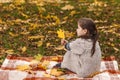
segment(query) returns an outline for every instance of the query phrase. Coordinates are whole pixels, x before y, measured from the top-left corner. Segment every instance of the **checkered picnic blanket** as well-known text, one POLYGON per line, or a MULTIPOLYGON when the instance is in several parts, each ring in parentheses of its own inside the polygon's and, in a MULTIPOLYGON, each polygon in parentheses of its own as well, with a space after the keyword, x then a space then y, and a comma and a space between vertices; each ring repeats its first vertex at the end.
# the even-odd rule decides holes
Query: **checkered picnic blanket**
POLYGON ((31 60, 34 58, 30 57, 28 58, 24 57, 8 56, 7 56, 0 69, 0 80, 120 80, 120 73, 118 68, 118 64, 116 60, 115 59, 109 60, 101 60, 101 70, 100 70, 101 72, 100 73, 96 75, 91 78, 81 78, 77 77, 77 75, 73 73, 71 74, 66 74, 59 77, 51 76, 48 77, 44 75, 47 74, 49 72, 50 68, 51 68, 56 64, 59 62, 55 61, 50 61, 49 68, 48 70, 44 71, 40 70, 34 71, 32 71, 32 73, 25 71, 21 71, 16 69, 17 64, 18 65, 22 65, 27 64, 29 65, 31 60))

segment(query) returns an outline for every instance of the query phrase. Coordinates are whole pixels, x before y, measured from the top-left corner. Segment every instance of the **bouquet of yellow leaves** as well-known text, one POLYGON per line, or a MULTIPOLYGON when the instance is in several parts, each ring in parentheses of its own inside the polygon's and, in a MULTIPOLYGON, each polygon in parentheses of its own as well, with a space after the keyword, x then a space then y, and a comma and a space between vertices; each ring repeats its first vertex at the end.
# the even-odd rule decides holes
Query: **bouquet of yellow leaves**
POLYGON ((65 34, 63 30, 59 29, 57 32, 59 38, 64 39, 65 39, 65 34))

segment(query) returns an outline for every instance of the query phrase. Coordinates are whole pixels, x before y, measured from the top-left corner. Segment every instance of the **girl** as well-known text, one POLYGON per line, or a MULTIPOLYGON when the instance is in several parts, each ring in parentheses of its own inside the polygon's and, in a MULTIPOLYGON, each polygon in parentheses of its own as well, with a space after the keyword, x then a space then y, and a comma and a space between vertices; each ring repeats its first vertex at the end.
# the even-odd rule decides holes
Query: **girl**
POLYGON ((78 27, 76 31, 77 31, 78 40, 77 38, 76 40, 71 42, 67 42, 66 40, 62 40, 61 43, 63 45, 65 45, 65 47, 67 50, 66 54, 64 56, 63 61, 62 61, 60 66, 62 67, 60 68, 65 68, 76 73, 80 77, 88 77, 89 75, 99 71, 100 70, 101 58, 101 50, 99 44, 97 40, 98 38, 98 34, 95 24, 92 19, 87 18, 83 18, 78 20, 78 27))

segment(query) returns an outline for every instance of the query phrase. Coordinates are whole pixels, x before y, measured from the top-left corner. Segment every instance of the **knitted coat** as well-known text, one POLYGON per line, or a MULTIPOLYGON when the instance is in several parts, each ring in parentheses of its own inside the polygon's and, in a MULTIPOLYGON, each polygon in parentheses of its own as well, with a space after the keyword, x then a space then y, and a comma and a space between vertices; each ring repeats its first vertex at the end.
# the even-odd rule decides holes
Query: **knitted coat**
POLYGON ((79 77, 86 77, 95 72, 98 72, 100 70, 101 56, 101 51, 98 41, 96 42, 96 46, 94 55, 91 57, 91 50, 93 43, 91 40, 92 39, 86 39, 88 40, 79 38, 77 39, 76 40, 69 43, 70 50, 67 51, 64 56, 63 61, 61 64, 62 69, 63 68, 66 68, 78 74, 79 77))

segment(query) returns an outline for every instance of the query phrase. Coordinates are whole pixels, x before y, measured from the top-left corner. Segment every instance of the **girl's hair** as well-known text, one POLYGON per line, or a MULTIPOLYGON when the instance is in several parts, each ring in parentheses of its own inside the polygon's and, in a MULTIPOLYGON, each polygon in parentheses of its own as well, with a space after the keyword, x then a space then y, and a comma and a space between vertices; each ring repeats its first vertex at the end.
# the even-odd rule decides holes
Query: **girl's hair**
POLYGON ((93 41, 93 45, 91 51, 91 56, 93 56, 94 55, 96 42, 98 38, 98 33, 96 27, 96 26, 93 20, 89 18, 82 18, 78 20, 78 25, 83 29, 87 29, 87 31, 86 35, 80 36, 81 38, 86 39, 91 39, 93 41))

